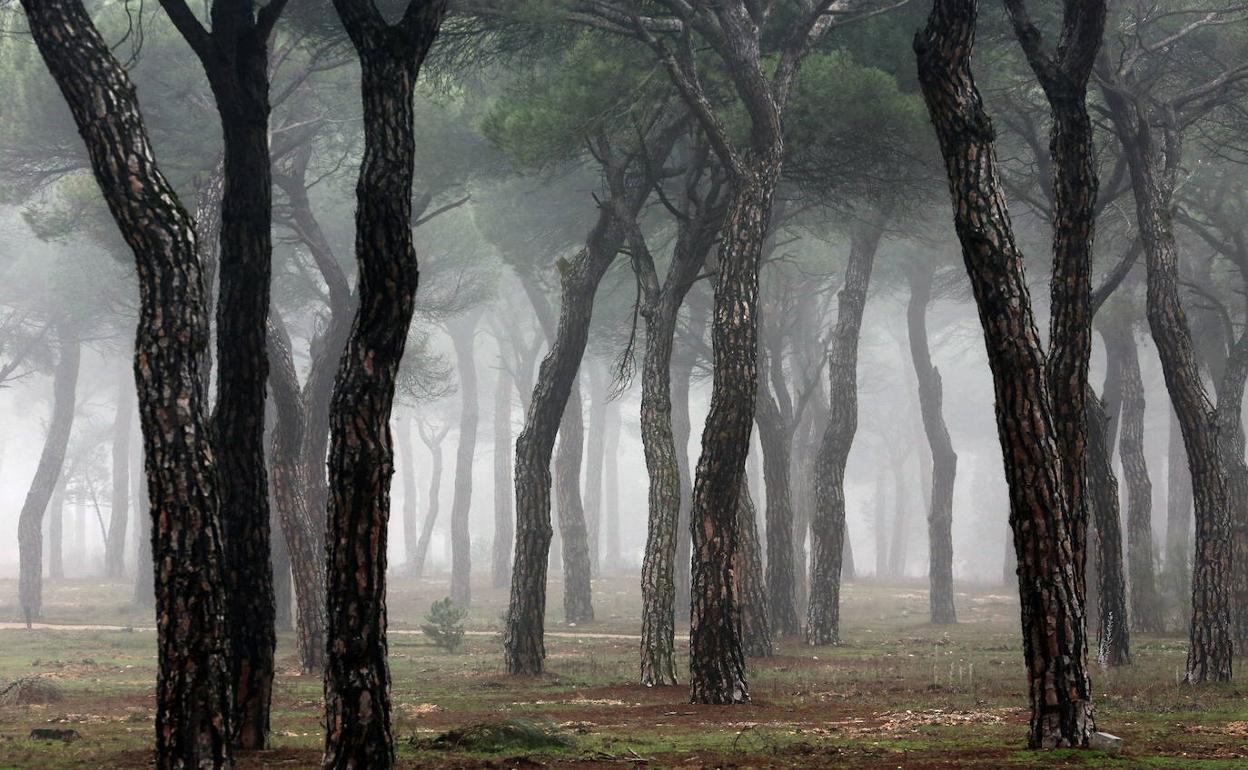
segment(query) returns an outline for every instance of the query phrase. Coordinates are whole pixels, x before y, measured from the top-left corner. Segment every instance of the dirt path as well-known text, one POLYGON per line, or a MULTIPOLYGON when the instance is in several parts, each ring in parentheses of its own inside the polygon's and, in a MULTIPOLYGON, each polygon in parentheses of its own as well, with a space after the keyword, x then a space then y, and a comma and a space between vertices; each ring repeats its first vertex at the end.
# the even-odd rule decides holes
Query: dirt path
MULTIPOLYGON (((30 629, 35 630, 74 631, 114 631, 155 632, 155 626, 130 626, 95 624, 63 624, 33 623, 30 629)), ((587 632, 559 631, 547 631, 544 636, 554 638, 614 640, 619 641, 640 641, 640 635, 587 632)), ((0 630, 26 630, 26 624, 15 622, 0 622, 0 630)), ((389 635, 422 635, 422 631, 415 629, 392 629, 387 630, 389 635)), ((497 631, 465 631, 467 636, 484 637, 497 635, 497 631)), ((677 635, 677 641, 687 641, 687 635, 677 635)))

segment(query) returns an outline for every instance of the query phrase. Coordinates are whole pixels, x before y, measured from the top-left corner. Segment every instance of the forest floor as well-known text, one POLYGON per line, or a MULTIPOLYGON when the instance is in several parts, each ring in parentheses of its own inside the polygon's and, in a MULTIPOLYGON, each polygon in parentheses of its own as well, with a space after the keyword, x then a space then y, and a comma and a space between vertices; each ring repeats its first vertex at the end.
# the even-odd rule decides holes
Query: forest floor
MULTIPOLYGON (((749 663, 750 704, 732 707, 690 706, 686 687, 646 689, 636 685, 639 602, 636 576, 609 576, 594 583, 598 621, 575 628, 559 622, 562 585, 551 580, 547 675, 536 679, 509 679, 501 667, 499 628, 506 592, 478 585, 466 645, 454 655, 435 649, 416 631, 431 601, 447 593, 446 579, 395 578, 390 594, 393 718, 401 768, 539 768, 591 770, 606 768, 1164 768, 1248 769, 1248 684, 1188 687, 1175 683, 1186 654, 1182 636, 1137 635, 1133 640, 1134 666, 1093 672, 1099 728, 1125 738, 1125 750, 1118 757, 1091 751, 1026 752, 1026 716, 1016 600, 1004 587, 966 587, 956 595, 959 625, 939 628, 926 623, 927 599, 923 584, 851 583, 843 594, 842 646, 813 648, 783 639, 774 657, 749 663), (433 739, 454 728, 518 719, 562 745, 440 750, 433 739)), ((130 585, 69 581, 47 585, 44 619, 48 624, 112 626, 108 629, 0 627, 0 682, 31 676, 55 682, 64 699, 43 705, 0 705, 0 768, 148 768, 156 659, 150 614, 129 605, 130 585), (80 737, 70 742, 33 740, 35 728, 71 729, 80 737)), ((321 680, 299 675, 290 632, 279 640, 279 673, 274 696, 272 750, 240 756, 239 768, 316 768, 321 742, 321 680)), ((18 621, 15 581, 0 581, 0 621, 18 621)))

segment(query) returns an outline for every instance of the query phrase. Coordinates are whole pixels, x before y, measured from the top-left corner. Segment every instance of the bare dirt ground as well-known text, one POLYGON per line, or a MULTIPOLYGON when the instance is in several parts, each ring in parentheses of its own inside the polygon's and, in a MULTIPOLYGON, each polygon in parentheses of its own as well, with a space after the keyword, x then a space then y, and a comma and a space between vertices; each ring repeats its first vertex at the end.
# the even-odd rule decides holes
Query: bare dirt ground
MULTIPOLYGON (((1192 688, 1175 683, 1186 650, 1182 637, 1136 635, 1131 667, 1095 672, 1099 727, 1127 739, 1120 757, 1086 751, 1026 752, 1026 719, 1016 603, 1005 588, 970 588, 958 594, 959 625, 939 628, 925 623, 927 600, 923 585, 850 584, 844 598, 842 646, 814 648, 782 639, 775 657, 750 661, 751 704, 732 707, 692 706, 685 687, 647 689, 636 685, 638 595, 634 576, 610 576, 595 582, 596 623, 571 628, 554 616, 548 619, 548 674, 536 679, 512 679, 502 672, 497 626, 506 600, 505 594, 477 585, 468 642, 454 655, 435 649, 415 629, 430 602, 446 593, 445 576, 419 581, 396 577, 390 593, 393 714, 400 766, 407 768, 916 768, 1248 768, 1248 689, 1240 683, 1192 688), (439 748, 438 735, 479 723, 508 723, 553 740, 554 745, 439 748)), ((150 615, 129 603, 130 586, 75 582, 49 586, 43 625, 29 631, 17 623, 13 581, 0 581, 0 683, 28 677, 53 684, 61 699, 45 703, 0 705, 0 768, 149 768, 155 653, 150 615), (73 730, 72 741, 31 738, 31 730, 73 730)), ((313 768, 318 762, 321 739, 321 683, 316 677, 299 676, 293 655, 293 635, 285 632, 280 640, 271 750, 238 757, 240 768, 313 768)), ((559 597, 563 587, 552 579, 551 597, 559 597)))

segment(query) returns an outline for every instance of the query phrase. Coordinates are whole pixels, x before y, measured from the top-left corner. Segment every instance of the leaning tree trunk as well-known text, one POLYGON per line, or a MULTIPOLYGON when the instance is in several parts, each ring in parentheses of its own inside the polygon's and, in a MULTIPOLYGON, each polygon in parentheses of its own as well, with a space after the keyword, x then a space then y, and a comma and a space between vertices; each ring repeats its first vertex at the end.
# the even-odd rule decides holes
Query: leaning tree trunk
POLYGON ((565 621, 570 624, 593 621, 594 616, 592 602, 592 564, 584 509, 580 489, 581 465, 584 443, 584 428, 579 381, 574 381, 565 407, 559 432, 559 440, 555 463, 557 508, 562 552, 565 621))
MULTIPOLYGON (((1226 471, 1218 444, 1217 416, 1205 390, 1194 351, 1191 334, 1180 300, 1177 250, 1170 208, 1174 180, 1172 171, 1162 166, 1151 127, 1136 106, 1108 87, 1104 92, 1114 126, 1128 160, 1137 211, 1136 215, 1147 263, 1147 316, 1171 402, 1180 425, 1192 479, 1196 525, 1196 544, 1192 583, 1192 610, 1189 629, 1190 640, 1185 677, 1187 682, 1228 681, 1232 674, 1232 647, 1229 598, 1231 554, 1226 471)), ((1168 157, 1180 151, 1178 139, 1171 132, 1165 143, 1168 157)))
POLYGON ((323 670, 325 657, 326 582, 323 540, 317 536, 321 521, 308 507, 306 469, 302 461, 302 449, 306 427, 304 403, 299 387, 288 335, 280 317, 275 313, 269 317, 270 387, 275 417, 272 428, 270 469, 273 500, 286 549, 289 554, 297 609, 297 631, 301 668, 305 674, 323 670))
POLYGON ((404 552, 408 571, 413 567, 419 540, 419 535, 417 518, 418 502, 416 467, 412 437, 413 417, 400 417, 400 423, 397 439, 402 466, 403 502, 402 518, 404 537, 404 552))
POLYGON ((910 296, 907 311, 907 323, 910 352, 918 385, 918 397, 922 419, 932 458, 930 505, 928 517, 929 545, 929 577, 930 619, 933 624, 942 625, 956 623, 956 612, 954 604, 952 567, 953 561, 952 532, 953 500, 958 458, 953 448, 943 413, 943 387, 941 375, 931 360, 926 317, 931 298, 935 263, 915 261, 909 271, 910 296))
POLYGON ((758 295, 759 266, 782 162, 779 143, 766 154, 758 155, 735 183, 721 235, 711 335, 713 358, 710 406, 702 434, 702 449, 696 470, 690 513, 692 536, 692 563, 690 657, 691 699, 694 703, 727 704, 749 701, 744 662, 734 570, 739 546, 738 507, 757 399, 758 295))
POLYGON ((130 443, 134 410, 133 393, 129 374, 123 372, 119 382, 118 397, 111 442, 111 457, 112 485, 109 527, 105 541, 105 556, 106 576, 113 579, 123 578, 125 571, 125 556, 128 522, 130 513, 129 476, 130 443))
POLYGON ((738 510, 739 521, 738 525, 741 539, 737 555, 738 562, 734 569, 737 582, 736 590, 740 600, 738 607, 743 650, 746 657, 771 657, 773 653, 772 635, 769 620, 768 594, 762 562, 762 549, 760 545, 757 527, 757 515, 749 484, 744 475, 738 510))
POLYGON ((970 61, 977 19, 976 0, 935 0, 926 25, 914 38, 919 79, 945 162, 957 230, 982 325, 995 388, 997 421, 1011 500, 1010 516, 1017 555, 1022 627, 1031 712, 1029 743, 1031 747, 1086 746, 1094 728, 1088 675, 1081 559, 1076 558, 1078 513, 1069 496, 1059 434, 1051 403, 1046 358, 1032 310, 1020 252, 1017 248, 998 173, 991 123, 971 74, 970 61))
POLYGON ((1191 533, 1193 522, 1193 505, 1192 478, 1189 469, 1179 421, 1171 405, 1169 412, 1169 436, 1167 450, 1167 507, 1165 557, 1164 565, 1168 581, 1181 582, 1182 588, 1170 598, 1180 603, 1187 601, 1192 565, 1191 533))
POLYGON ((153 561, 155 569, 158 666, 155 721, 157 768, 226 767, 230 765, 231 712, 224 552, 200 354, 209 334, 193 223, 153 159, 132 83, 77 0, 24 1, 32 37, 67 101, 87 147, 96 179, 127 243, 135 254, 140 291, 139 320, 135 351, 135 370, 151 508, 153 561))
POLYGON ((605 204, 583 250, 570 262, 560 261, 561 303, 557 330, 546 357, 542 361, 529 405, 525 425, 517 441, 515 453, 516 535, 509 606, 504 637, 505 662, 509 674, 534 675, 542 673, 545 658, 544 631, 547 568, 552 530, 550 521, 551 487, 550 460, 559 428, 586 345, 596 289, 623 242, 623 233, 605 204))
POLYGON ((1098 655, 1098 662, 1103 666, 1125 665, 1131 663, 1126 588, 1123 572, 1121 522, 1118 488, 1118 482, 1112 467, 1112 424, 1105 405, 1093 392, 1087 395, 1087 455, 1088 459, 1087 506, 1092 516, 1096 547, 1094 557, 1087 560, 1090 568, 1095 561, 1098 655))
POLYGON ((18 518, 19 574, 19 598, 27 628, 41 616, 43 565, 43 518, 62 472, 76 408, 75 396, 81 358, 81 345, 77 330, 62 322, 57 328, 59 343, 59 359, 54 372, 52 415, 36 471, 18 518))
POLYGON ((857 426, 857 373, 859 336, 875 255, 883 233, 884 220, 882 216, 853 235, 844 283, 838 295, 838 320, 832 336, 828 358, 830 382, 830 410, 816 459, 815 482, 815 506, 811 520, 812 558, 806 633, 806 643, 813 645, 839 644, 839 601, 843 558, 846 540, 844 482, 845 469, 857 426))
POLYGON ((511 548, 514 537, 514 502, 512 496, 512 422, 512 401, 513 375, 501 366, 501 353, 495 390, 493 421, 494 465, 494 537, 492 551, 491 585, 495 588, 507 587, 511 577, 511 548))
POLYGON ((479 401, 476 364, 474 354, 474 339, 478 314, 472 313, 466 318, 451 325, 450 334, 455 354, 460 386, 461 407, 452 503, 450 516, 452 560, 451 599, 460 607, 466 608, 471 602, 471 545, 470 522, 472 490, 472 470, 474 465, 479 417, 479 401))
POLYGON ((394 765, 394 749, 391 729, 385 603, 388 523, 393 456, 389 426, 397 376, 414 309, 418 275, 411 223, 415 144, 413 99, 420 66, 438 32, 446 7, 445 0, 412 0, 402 18, 391 25, 367 0, 335 0, 335 6, 360 58, 364 147, 358 183, 355 246, 358 268, 358 308, 335 382, 330 412, 328 559, 328 654, 325 683, 325 750, 322 765, 326 770, 365 768, 384 770, 394 765))
POLYGON ((1107 356, 1120 371, 1121 393, 1119 432, 1119 453, 1126 487, 1127 509, 1127 545, 1131 628, 1142 632, 1159 633, 1165 630, 1157 588, 1151 525, 1152 511, 1152 487, 1144 451, 1145 392, 1142 380, 1137 347, 1130 321, 1115 319, 1114 325, 1107 328, 1106 342, 1107 356))

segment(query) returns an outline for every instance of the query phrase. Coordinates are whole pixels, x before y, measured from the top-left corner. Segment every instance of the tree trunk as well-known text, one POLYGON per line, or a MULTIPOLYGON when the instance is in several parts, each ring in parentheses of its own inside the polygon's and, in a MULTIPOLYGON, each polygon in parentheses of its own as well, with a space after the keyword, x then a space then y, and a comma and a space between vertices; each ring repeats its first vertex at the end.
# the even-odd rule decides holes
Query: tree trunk
POLYGON ((846 535, 845 522, 844 473, 857 426, 857 381, 858 349, 862 318, 876 252, 883 233, 885 216, 877 215, 876 220, 853 234, 844 283, 838 295, 838 320, 831 340, 828 358, 830 385, 830 411, 816 459, 815 484, 815 506, 811 521, 812 559, 806 634, 807 643, 813 645, 839 644, 839 600, 846 535))
POLYGON ((417 510, 419 504, 417 486, 416 463, 412 438, 412 430, 413 418, 409 416, 400 417, 400 425, 397 437, 400 459, 402 463, 403 505, 402 517, 404 536, 404 551, 407 571, 411 572, 418 549, 419 537, 417 510))
POLYGON ((1192 482, 1179 422, 1172 405, 1169 411, 1169 438, 1167 450, 1167 523, 1165 568, 1168 580, 1180 584, 1174 598, 1185 603, 1190 593, 1190 581, 1192 566, 1192 549, 1193 503, 1192 482))
POLYGON ((427 498, 427 512, 419 536, 411 570, 413 576, 419 578, 423 576, 433 530, 439 514, 440 504, 440 488, 444 465, 442 447, 442 441, 446 434, 446 428, 439 433, 421 436, 431 454, 430 486, 427 498))
POLYGON ((1129 321, 1114 319, 1115 323, 1106 329, 1105 339, 1108 358, 1121 370, 1121 390, 1119 454, 1126 486, 1128 574, 1131 588, 1130 595, 1131 627, 1141 632, 1160 633, 1165 629, 1157 590, 1151 522, 1152 516, 1152 487, 1144 451, 1145 393, 1133 330, 1129 321))
POLYGON ((393 455, 389 425, 397 375, 413 315, 418 276, 412 229, 412 189, 415 151, 413 97, 420 66, 440 28, 446 1, 413 1, 399 20, 390 25, 372 3, 361 0, 335 0, 335 6, 360 59, 364 134, 364 151, 358 180, 355 247, 358 266, 358 308, 334 385, 330 414, 328 558, 328 655, 325 684, 325 770, 360 768, 384 770, 394 765, 393 736, 391 732, 385 596, 388 526, 393 455))
MULTIPOLYGON (((783 372, 778 361, 769 359, 772 387, 768 387, 766 378, 761 379, 756 419, 762 451, 766 498, 765 512, 767 561, 766 582, 772 627, 777 635, 788 636, 800 633, 801 627, 796 605, 793 528, 793 509, 790 479, 792 456, 793 427, 785 418, 772 392, 789 386, 775 374, 783 372)), ((779 351, 772 351, 773 358, 779 351)))
POLYGON ((301 454, 306 426, 304 400, 299 388, 289 337, 281 318, 275 313, 270 316, 268 348, 270 352, 269 387, 272 398, 274 417, 270 450, 271 490, 284 545, 289 557, 297 608, 297 631, 301 668, 304 673, 323 671, 326 651, 326 580, 323 541, 319 536, 321 517, 313 514, 308 505, 306 468, 301 454))
POLYGON ((771 657, 774 653, 769 619, 768 596, 762 561, 762 549, 759 542, 756 509, 750 490, 749 482, 743 477, 738 513, 741 540, 737 555, 738 562, 734 569, 737 580, 737 592, 740 597, 739 610, 743 650, 746 657, 771 657))
POLYGON ((1088 460, 1087 505, 1092 517, 1096 548, 1094 558, 1088 559, 1089 577, 1095 563, 1095 575, 1098 640, 1098 662, 1103 666, 1127 665, 1131 662, 1126 590, 1126 583, 1123 576, 1121 521, 1117 480, 1112 467, 1112 425, 1105 404, 1091 392, 1087 398, 1087 454, 1088 460))
POLYGON ((504 638, 506 668, 510 674, 533 675, 542 673, 545 658, 544 629, 547 567, 552 530, 550 521, 551 493, 550 461, 561 420, 572 390, 588 338, 589 326, 597 286, 622 244, 624 235, 605 204, 584 247, 571 262, 559 261, 561 304, 557 329, 535 383, 523 429, 517 441, 515 456, 516 534, 511 591, 504 638))
POLYGON ((19 597, 27 628, 41 617, 43 568, 43 517, 56 488, 63 469, 76 407, 75 397, 81 358, 81 346, 77 329, 63 323, 57 326, 59 358, 53 376, 53 406, 47 434, 35 473, 19 515, 18 524, 18 539, 20 562, 19 597))
POLYGON ((474 466, 479 418, 479 399, 474 344, 476 325, 479 316, 474 312, 450 325, 449 331, 456 357, 456 369, 459 377, 461 404, 451 516, 452 575, 451 580, 451 599, 462 609, 471 604, 471 543, 470 524, 472 489, 472 471, 474 466))
POLYGON ((557 506, 560 535, 564 584, 564 605, 565 621, 570 624, 592 621, 594 616, 592 604, 592 569, 585 515, 580 492, 581 466, 584 442, 584 428, 579 379, 573 384, 563 413, 555 462, 557 506))
POLYGON ((125 573, 125 553, 127 529, 130 511, 129 486, 129 475, 130 441, 134 413, 133 392, 130 373, 123 370, 119 381, 117 406, 113 426, 111 449, 112 484, 110 520, 105 545, 105 558, 106 576, 112 579, 121 579, 125 573))
POLYGON ((492 551, 491 585, 495 588, 504 588, 509 584, 511 577, 511 549, 514 536, 514 502, 512 496, 512 403, 513 375, 508 372, 501 363, 501 351, 495 390, 493 422, 494 482, 494 537, 492 551))
MULTIPOLYGON (((689 403, 690 389, 696 358, 691 350, 674 356, 671 375, 672 431, 681 486, 677 528, 676 552, 674 561, 675 591, 674 609, 677 626, 687 627, 691 617, 691 587, 692 531, 690 521, 693 470, 690 463, 689 445, 692 431, 689 403)), ((707 325, 706 313, 690 306, 689 328, 700 337, 707 325)))
POLYGON ((702 435, 702 450, 697 466, 690 512, 692 535, 692 602, 690 644, 691 701, 716 705, 749 701, 738 617, 735 570, 739 540, 738 506, 757 399, 757 322, 759 269, 763 242, 767 234, 776 184, 781 170, 780 146, 769 148, 773 154, 756 156, 748 169, 735 182, 721 234, 712 326, 713 370, 710 407, 702 435))
POLYGON ((910 352, 918 385, 918 397, 924 428, 932 458, 930 505, 928 516, 929 550, 930 619, 933 624, 942 625, 956 623, 956 611, 954 606, 952 565, 953 561, 952 530, 953 500, 958 458, 953 448, 943 413, 943 387, 941 375, 931 359, 926 318, 931 296, 934 268, 934 262, 915 261, 909 268, 910 297, 907 310, 907 323, 910 352))
MULTIPOLYGON (((1232 668, 1229 592, 1231 573, 1231 550, 1226 471, 1218 445, 1216 413, 1205 391, 1194 352, 1190 330, 1179 297, 1178 257, 1170 208, 1175 179, 1173 167, 1164 167, 1147 119, 1121 94, 1107 87, 1104 91, 1110 115, 1128 161, 1147 266, 1147 316, 1174 411, 1180 425, 1192 478, 1196 525, 1196 555, 1193 567, 1190 639, 1185 678, 1192 683, 1230 680, 1232 668)), ((1165 128, 1165 157, 1173 158, 1181 150, 1176 128, 1165 128)))
POLYGON ((230 766, 230 695, 224 559, 213 458, 200 367, 208 329, 193 224, 154 162, 131 82, 77 0, 28 2, 24 4, 34 40, 66 100, 87 146, 95 176, 122 234, 135 253, 141 297, 135 355, 135 370, 152 513, 159 659, 155 723, 157 768, 230 766))
POLYGON ((234 743, 241 749, 264 749, 268 744, 276 635, 264 429, 267 372, 266 321, 268 315, 271 267, 272 181, 269 145, 269 83, 268 38, 283 4, 271 4, 258 14, 250 3, 217 1, 210 6, 211 30, 206 29, 180 0, 161 0, 170 19, 201 61, 217 106, 224 144, 216 330, 217 334, 217 396, 212 425, 218 468, 222 518, 224 523, 234 699, 234 743))
POLYGON ((136 502, 136 514, 138 538, 136 560, 136 572, 134 596, 134 603, 141 608, 154 609, 155 605, 154 585, 155 581, 153 554, 152 550, 153 538, 149 486, 145 468, 144 450, 141 440, 136 448, 136 456, 132 458, 131 485, 132 494, 136 502))
POLYGON ((1248 464, 1245 460, 1245 439, 1242 415, 1245 382, 1248 377, 1248 331, 1233 344, 1217 389, 1218 399, 1216 413, 1218 424, 1218 439, 1227 475, 1227 496, 1229 525, 1231 533, 1232 563, 1230 593, 1230 611, 1235 652, 1248 652, 1248 464))
MULTIPOLYGON (((926 25, 914 38, 920 82, 946 165, 956 227, 980 316, 995 390, 997 422, 1011 498, 1010 516, 1017 555, 1022 629, 1031 708, 1030 747, 1086 746, 1094 729, 1088 679, 1079 508, 1066 475, 1069 463, 1063 459, 1063 437, 1052 404, 1046 358, 1032 311, 1021 254, 1017 247, 998 174, 992 128, 969 68, 978 12, 975 0, 935 0, 926 25)), ((1066 362, 1076 359, 1074 340, 1054 340, 1056 348, 1064 346, 1066 362)), ((1067 254, 1054 263, 1055 279, 1065 277, 1067 254)), ((1079 282, 1072 277, 1071 292, 1079 291, 1079 282)), ((1065 420, 1083 419, 1063 412, 1065 420)), ((1060 142, 1055 130, 1054 147, 1060 142)))
MULTIPOLYGON (((296 629, 292 612, 293 594, 293 584, 290 552, 283 537, 277 537, 273 539, 271 553, 275 610, 275 629, 279 631, 288 631, 296 629)), ((270 531, 279 531, 281 526, 277 511, 272 511, 270 531)))

